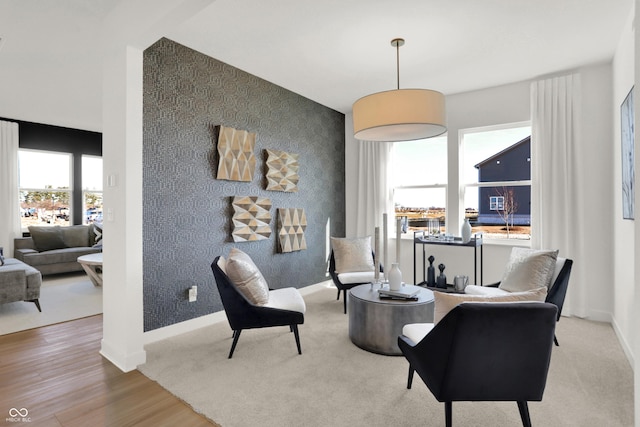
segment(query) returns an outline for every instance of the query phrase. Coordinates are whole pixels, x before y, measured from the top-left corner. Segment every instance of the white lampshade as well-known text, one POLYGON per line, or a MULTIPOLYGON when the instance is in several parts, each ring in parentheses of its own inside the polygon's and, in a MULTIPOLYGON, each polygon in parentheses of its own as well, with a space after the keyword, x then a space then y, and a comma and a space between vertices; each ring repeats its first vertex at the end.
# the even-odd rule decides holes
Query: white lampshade
POLYGON ((446 132, 444 95, 436 91, 424 89, 398 89, 372 94, 359 99, 353 105, 354 137, 359 140, 389 142, 423 139, 437 136, 446 132))

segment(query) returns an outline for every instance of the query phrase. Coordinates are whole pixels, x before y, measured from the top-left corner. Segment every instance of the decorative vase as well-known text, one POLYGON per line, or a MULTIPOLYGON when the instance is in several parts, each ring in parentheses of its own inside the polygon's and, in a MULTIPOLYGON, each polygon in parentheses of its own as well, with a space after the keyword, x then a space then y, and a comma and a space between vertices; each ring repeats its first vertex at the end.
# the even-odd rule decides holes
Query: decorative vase
POLYGON ((447 279, 445 273, 444 275, 445 265, 441 263, 441 264, 437 265, 440 272, 440 274, 437 279, 437 284, 435 285, 439 288, 443 288, 446 289, 447 287, 447 279))
POLYGON ((428 260, 430 264, 427 269, 427 286, 433 287, 436 286, 435 271, 435 267, 434 269, 433 262, 436 260, 432 254, 431 256, 429 256, 428 260))
POLYGON ((463 224, 461 228, 461 232, 462 242, 464 243, 468 243, 471 239, 471 226, 468 218, 465 218, 463 224))
POLYGON ((399 263, 393 263, 391 269, 389 273, 389 284, 390 290, 395 291, 400 290, 402 283, 402 274, 399 268, 399 263))

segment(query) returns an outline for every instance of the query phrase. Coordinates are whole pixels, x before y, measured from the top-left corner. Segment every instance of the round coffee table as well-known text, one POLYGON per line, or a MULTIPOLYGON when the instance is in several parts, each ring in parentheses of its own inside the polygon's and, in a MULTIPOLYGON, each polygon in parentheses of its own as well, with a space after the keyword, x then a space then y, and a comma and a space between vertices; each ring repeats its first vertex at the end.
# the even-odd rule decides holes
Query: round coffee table
POLYGON ((94 285, 95 286, 102 286, 103 282, 101 272, 103 264, 103 253, 95 253, 81 256, 77 258, 77 262, 80 263, 94 285))
POLYGON ((397 343, 398 336, 401 335, 403 326, 412 323, 432 323, 434 314, 434 299, 433 292, 422 287, 405 285, 403 289, 419 291, 417 301, 389 300, 379 298, 378 293, 379 287, 368 284, 353 287, 349 292, 348 306, 349 320, 349 337, 354 344, 363 349, 375 353, 387 355, 402 355, 397 343))

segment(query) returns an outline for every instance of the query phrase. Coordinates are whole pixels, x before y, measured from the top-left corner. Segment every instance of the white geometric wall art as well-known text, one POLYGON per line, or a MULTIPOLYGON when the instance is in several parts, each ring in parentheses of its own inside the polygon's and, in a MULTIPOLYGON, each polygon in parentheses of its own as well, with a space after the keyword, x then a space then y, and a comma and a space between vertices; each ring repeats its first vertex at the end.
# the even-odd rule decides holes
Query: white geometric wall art
POLYGON ((221 179, 235 181, 251 182, 253 178, 256 162, 254 151, 256 139, 256 133, 245 131, 223 126, 220 127, 217 150, 219 157, 217 179, 221 179))
POLYGON ((270 226, 271 216, 270 209, 272 204, 270 199, 256 196, 247 196, 245 197, 234 197, 232 201, 233 213, 232 220, 233 226, 232 235, 234 242, 254 241, 268 239, 272 231, 270 226))
POLYGON ((280 251, 284 253, 303 250, 307 249, 305 237, 304 233, 307 225, 306 215, 303 208, 278 208, 278 220, 277 227, 280 251))
POLYGON ((266 175, 267 181, 267 190, 289 192, 298 192, 297 184, 299 180, 298 169, 299 171, 298 154, 294 154, 283 151, 266 149, 267 155, 267 171, 266 175))

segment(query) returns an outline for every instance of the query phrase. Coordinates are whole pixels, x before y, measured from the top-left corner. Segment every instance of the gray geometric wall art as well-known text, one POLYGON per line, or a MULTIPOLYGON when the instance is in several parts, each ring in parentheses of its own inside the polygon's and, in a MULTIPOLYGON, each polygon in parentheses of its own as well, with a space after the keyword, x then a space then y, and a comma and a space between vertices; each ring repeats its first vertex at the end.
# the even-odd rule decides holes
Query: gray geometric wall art
POLYGON ((256 134, 251 132, 245 131, 223 126, 220 126, 220 130, 217 149, 219 156, 217 179, 248 182, 252 181, 256 163, 254 152, 256 138, 256 134))
POLYGON ((277 228, 280 251, 284 253, 303 250, 307 248, 306 244, 305 233, 307 222, 304 209, 300 208, 278 208, 278 219, 277 228))
POLYGON ((274 150, 266 149, 267 157, 267 190, 289 192, 298 192, 297 184, 299 180, 298 169, 299 171, 298 155, 279 150, 274 150))
POLYGON ((270 209, 272 205, 270 199, 256 196, 246 197, 234 197, 232 203, 234 213, 232 217, 233 226, 232 235, 234 242, 244 242, 268 239, 272 231, 270 225, 271 218, 270 209))

